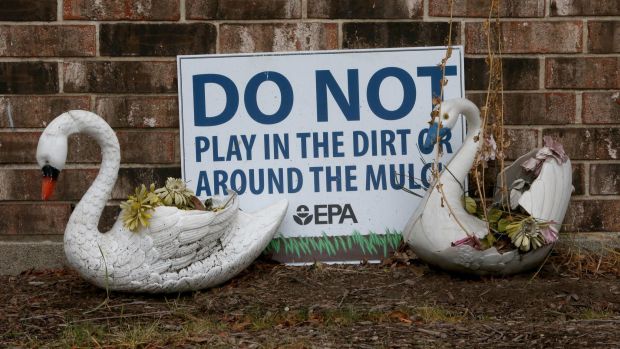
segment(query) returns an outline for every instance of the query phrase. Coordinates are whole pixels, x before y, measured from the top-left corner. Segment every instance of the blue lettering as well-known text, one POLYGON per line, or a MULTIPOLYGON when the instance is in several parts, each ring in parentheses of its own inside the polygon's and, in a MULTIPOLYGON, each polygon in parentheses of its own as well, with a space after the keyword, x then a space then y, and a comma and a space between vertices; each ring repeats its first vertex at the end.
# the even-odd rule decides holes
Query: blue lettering
POLYGON ((199 174, 196 191, 196 196, 201 196, 203 191, 205 191, 206 196, 212 196, 206 171, 200 171, 199 174))
POLYGON ((270 194, 274 193, 274 186, 278 193, 283 193, 284 189, 284 187, 282 181, 284 177, 284 172, 282 168, 278 168, 278 176, 274 171, 272 168, 268 169, 268 189, 270 194))
POLYGON ((317 116, 317 121, 322 122, 328 122, 327 89, 329 89, 334 99, 345 117, 349 121, 360 121, 359 83, 358 69, 347 69, 348 84, 348 92, 349 96, 348 101, 332 74, 327 70, 319 70, 315 72, 316 80, 317 116))
POLYGON ((232 136, 229 141, 228 151, 227 152, 226 161, 230 161, 232 159, 233 155, 236 157, 236 160, 240 160, 242 159, 241 154, 239 147, 239 143, 236 137, 232 136))
POLYGON ((246 190, 247 182, 245 174, 242 170, 239 169, 235 170, 231 173, 230 180, 231 188, 239 194, 243 194, 246 190))
POLYGON ((250 170, 249 173, 250 190, 252 194, 261 194, 264 190, 264 170, 259 168, 258 173, 258 180, 256 177, 255 170, 250 170))
POLYGON ((344 157, 345 155, 341 148, 344 144, 344 143, 341 139, 341 137, 345 134, 341 131, 336 131, 332 133, 333 153, 333 157, 344 157))
POLYGON ((387 190, 386 173, 385 165, 379 165, 377 171, 376 176, 373 170, 373 165, 367 165, 366 168, 366 187, 365 187, 367 191, 372 190, 378 190, 380 186, 382 190, 387 190))
POLYGON ((256 135, 252 134, 249 139, 246 135, 241 135, 242 143, 243 143, 246 150, 246 160, 252 160, 252 151, 253 147, 256 137, 256 135))
POLYGON ((290 168, 287 169, 287 173, 288 193, 296 193, 300 191, 303 185, 303 179, 302 172, 297 168, 290 168), (296 177, 295 179, 292 177, 296 177), (296 183, 296 185, 293 184, 296 183))
POLYGON ((194 116, 194 122, 195 126, 215 126, 223 124, 230 120, 235 114, 238 108, 239 100, 239 95, 234 82, 225 76, 217 74, 202 74, 193 76, 194 116), (207 117, 206 112, 206 106, 205 85, 209 83, 217 84, 222 87, 226 95, 226 104, 224 109, 218 116, 207 117))
POLYGON ((326 191, 328 192, 332 192, 332 183, 336 183, 335 184, 336 189, 335 190, 339 192, 342 191, 341 170, 340 166, 335 166, 335 174, 332 174, 332 168, 331 166, 327 166, 325 171, 327 172, 325 173, 326 179, 326 191))
POLYGON ((209 149, 210 145, 209 141, 207 137, 203 137, 199 136, 195 138, 195 144, 196 162, 201 162, 202 154, 203 153, 205 152, 209 149))
POLYGON ((219 149, 218 140, 217 136, 213 136, 213 161, 216 162, 225 161, 225 159, 223 156, 219 155, 219 149))
POLYGON ((314 192, 320 192, 320 174, 323 170, 323 167, 316 167, 312 166, 314 167, 309 167, 309 171, 313 174, 314 184, 314 192))
POLYGON ((284 75, 273 71, 268 71, 257 74, 251 78, 246 87, 244 95, 244 101, 247 112, 254 120, 262 124, 268 125, 277 123, 285 119, 289 114, 292 109, 293 103, 293 90, 291 85, 284 75), (265 114, 259 109, 257 101, 257 94, 259 86, 266 81, 272 81, 278 86, 281 95, 279 108, 274 114, 270 115, 265 114))
MULTIPOLYGON (((438 98, 441 94, 441 80, 443 75, 441 66, 427 66, 423 67, 417 67, 417 76, 422 77, 431 77, 431 89, 433 98, 438 98)), ((457 67, 452 65, 445 67, 445 76, 457 76, 457 67)), ((433 103, 433 107, 435 106, 433 103)))
POLYGON ((356 170, 356 166, 352 165, 348 166, 345 166, 345 190, 348 192, 353 191, 357 191, 357 187, 353 184, 357 178, 356 174, 354 173, 356 170))
POLYGON ((395 67, 386 67, 376 72, 369 81, 367 89, 367 100, 370 108, 376 116, 385 120, 397 120, 402 118, 409 114, 413 108, 416 98, 416 88, 413 78, 403 69, 395 67), (400 106, 395 110, 391 111, 386 109, 382 104, 380 98, 380 87, 383 80, 388 77, 394 77, 399 80, 403 88, 403 100, 400 106))
POLYGON ((368 142, 368 137, 364 131, 354 131, 353 134, 353 155, 356 157, 362 156, 366 154, 368 150, 369 145, 368 142))
POLYGON ((281 154, 284 159, 289 159, 289 135, 287 134, 283 134, 284 138, 277 134, 273 134, 274 146, 274 159, 279 159, 281 154))
POLYGON ((215 170, 214 173, 214 193, 215 195, 226 194, 227 192, 227 187, 226 183, 228 179, 228 174, 223 170, 215 170))

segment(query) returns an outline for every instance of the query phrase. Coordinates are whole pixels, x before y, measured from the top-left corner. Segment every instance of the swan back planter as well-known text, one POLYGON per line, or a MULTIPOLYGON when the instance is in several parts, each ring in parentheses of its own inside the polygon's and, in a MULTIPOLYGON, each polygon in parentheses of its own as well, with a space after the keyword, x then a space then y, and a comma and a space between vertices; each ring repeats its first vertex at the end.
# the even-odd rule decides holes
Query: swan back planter
POLYGON ((68 136, 75 133, 84 133, 95 139, 101 148, 102 161, 99 173, 72 213, 65 231, 64 246, 67 261, 83 278, 100 287, 133 292, 175 292, 207 288, 223 283, 244 269, 258 257, 273 237, 286 212, 288 204, 285 199, 250 215, 238 209, 238 197, 234 197, 229 205, 219 212, 188 210, 180 210, 175 207, 159 206, 153 210, 149 226, 140 228, 137 232, 128 231, 119 218, 109 232, 101 233, 97 228, 100 217, 116 181, 120 164, 120 147, 115 133, 103 119, 88 111, 73 110, 60 115, 47 126, 40 138, 37 150, 37 160, 44 173, 42 193, 44 199, 49 198, 55 182, 66 161, 68 136))
MULTIPOLYGON (((501 254, 495 247, 482 250, 458 242, 466 240, 477 241, 484 238, 489 231, 487 222, 467 212, 463 206, 464 191, 461 182, 465 180, 479 153, 482 141, 480 113, 478 108, 467 99, 454 99, 442 102, 440 109, 442 127, 452 128, 461 114, 467 120, 467 134, 462 146, 456 153, 443 171, 431 185, 403 231, 404 239, 422 260, 446 270, 463 273, 483 275, 504 275, 517 273, 536 267, 544 261, 552 246, 551 238, 545 246, 524 253, 515 249, 501 254)), ((570 162, 559 145, 562 155, 552 156, 553 150, 547 147, 536 149, 520 158, 498 176, 498 184, 502 184, 501 179, 506 178, 507 183, 512 183, 523 174, 522 165, 533 158, 539 159, 539 171, 532 181, 528 190, 511 193, 519 196, 518 203, 529 215, 538 221, 549 222, 549 227, 553 229, 556 238, 568 206, 572 189, 571 166, 570 162)), ((498 194, 497 202, 504 202, 503 198, 498 194)))

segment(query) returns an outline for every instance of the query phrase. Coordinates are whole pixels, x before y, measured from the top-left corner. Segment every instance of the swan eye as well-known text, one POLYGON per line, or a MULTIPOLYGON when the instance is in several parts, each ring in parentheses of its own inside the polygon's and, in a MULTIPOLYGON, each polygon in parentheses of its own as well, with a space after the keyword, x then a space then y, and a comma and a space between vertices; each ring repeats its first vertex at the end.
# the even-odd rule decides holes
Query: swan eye
POLYGON ((443 115, 443 119, 446 120, 450 119, 449 118, 449 117, 448 113, 444 113, 443 115))

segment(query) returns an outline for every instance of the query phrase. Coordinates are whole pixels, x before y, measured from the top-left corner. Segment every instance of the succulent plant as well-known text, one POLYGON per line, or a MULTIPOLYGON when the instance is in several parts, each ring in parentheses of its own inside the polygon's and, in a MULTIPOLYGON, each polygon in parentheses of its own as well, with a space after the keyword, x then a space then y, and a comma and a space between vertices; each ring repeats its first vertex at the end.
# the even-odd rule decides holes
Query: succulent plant
POLYGON ((522 251, 525 252, 539 248, 546 244, 545 237, 540 232, 540 227, 533 217, 527 217, 525 219, 508 224, 506 231, 513 244, 522 251))
POLYGON ((122 202, 120 206, 122 209, 122 219, 125 227, 134 232, 138 230, 140 226, 144 227, 148 227, 148 220, 153 216, 148 212, 156 207, 161 205, 161 200, 155 193, 155 185, 151 184, 149 188, 147 188, 143 183, 141 186, 135 189, 134 195, 130 195, 127 201, 122 202))
POLYGON ((166 206, 175 206, 180 209, 190 209, 194 208, 192 202, 194 195, 193 191, 188 188, 182 180, 183 179, 168 177, 165 186, 154 191, 157 195, 166 206))

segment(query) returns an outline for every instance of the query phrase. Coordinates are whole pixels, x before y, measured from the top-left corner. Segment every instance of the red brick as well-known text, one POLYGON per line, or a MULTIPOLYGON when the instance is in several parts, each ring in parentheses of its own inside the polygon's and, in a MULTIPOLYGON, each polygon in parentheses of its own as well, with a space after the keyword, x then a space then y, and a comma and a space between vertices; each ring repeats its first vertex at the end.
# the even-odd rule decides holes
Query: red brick
MULTIPOLYGON (((582 51, 582 34, 583 30, 581 21, 559 22, 510 21, 500 23, 501 37, 501 49, 503 53, 574 53, 582 51)), ((466 53, 488 53, 487 31, 483 22, 467 23, 465 28, 466 40, 466 53)), ((497 50, 497 41, 496 26, 491 24, 491 50, 497 50)))
POLYGON ((180 19, 180 9, 179 0, 107 0, 103 1, 99 0, 63 0, 63 15, 64 19, 75 20, 95 20, 99 21, 118 20, 170 20, 174 21, 180 19))
POLYGON ((0 36, 5 40, 4 45, 0 45, 0 56, 9 57, 52 57, 91 56, 95 55, 95 25, 26 25, 18 26, 0 25, 0 36))
POLYGON ((57 17, 57 0, 2 0, 2 7, 0 10, 0 21, 56 21, 57 17))
POLYGON ((86 96, 2 96, 0 99, 0 127, 35 128, 40 128, 44 127, 57 116, 69 110, 81 109, 86 110, 90 110, 90 99, 86 96))
MULTIPOLYGON (((0 177, 2 185, 0 188, 0 200, 41 200, 41 182, 42 172, 38 169, 0 169, 0 177)), ((80 199, 97 175, 98 169, 95 168, 91 169, 68 169, 61 171, 54 193, 51 200, 59 200, 64 201, 80 199)))
MULTIPOLYGON (((178 131, 135 131, 125 130, 116 132, 121 148, 121 163, 128 163, 151 164, 165 164, 176 163, 179 161, 175 157, 175 137, 178 131)), ((70 137, 69 147, 68 162, 75 162, 98 163, 101 161, 100 149, 96 142, 87 136, 83 135, 78 135, 70 137)))
POLYGON ((20 204, 0 202, 0 234, 5 235, 16 235, 20 234, 27 235, 39 235, 62 234, 71 213, 71 205, 63 203, 50 203, 32 204, 28 203, 20 204))
POLYGON ((613 127, 607 128, 582 128, 548 129, 543 131, 543 135, 549 135, 558 141, 563 144, 565 150, 571 159, 578 160, 613 160, 618 159, 620 148, 620 128, 613 127))
POLYGON ((301 0, 186 0, 186 17, 189 19, 206 20, 204 19, 231 20, 255 20, 278 19, 290 19, 301 18, 301 0))
MULTIPOLYGON (((503 87, 506 90, 534 90, 539 88, 539 67, 540 61, 536 58, 504 58, 502 61, 503 87)), ((488 76, 489 68, 484 58, 465 58, 465 85, 466 90, 486 90, 488 87, 488 76)))
POLYGON ((620 21, 588 21, 588 51, 594 53, 620 53, 620 21))
MULTIPOLYGON (((484 171, 484 181, 483 186, 485 190, 485 196, 488 198, 492 198, 495 192, 496 180, 499 170, 499 162, 489 161, 484 171)), ((585 195, 585 166, 582 164, 576 164, 572 163, 572 182, 575 189, 571 195, 585 195)), ((474 196, 478 196, 478 193, 474 176, 470 173, 469 178, 469 184, 474 196)))
POLYGON ((36 163, 35 154, 39 136, 40 136, 40 132, 0 132, 0 151, 2 152, 2 156, 0 156, 0 163, 8 164, 13 163, 29 163, 33 164, 36 163))
POLYGON ((620 164, 590 164, 590 195, 620 195, 620 164))
POLYGON ((546 58, 546 78, 545 85, 547 88, 570 89, 605 89, 620 88, 620 58, 616 57, 588 57, 584 58, 546 58))
POLYGON ((148 24, 121 23, 117 24, 100 24, 100 56, 171 56, 191 54, 198 54, 215 53, 217 30, 213 24, 202 23, 182 24, 148 24))
MULTIPOLYGON (((104 96, 96 97, 95 106, 95 112, 102 117, 113 127, 151 128, 155 127, 170 128, 179 128, 178 99, 174 96, 127 96, 129 97, 119 96, 110 97, 104 96)), ((0 98, 0 109, 2 104, 0 98)), ((2 121, 0 118, 0 125, 2 121)))
POLYGON ((585 92, 582 96, 583 105, 582 110, 582 119, 584 123, 591 124, 616 124, 620 123, 620 92, 616 91, 617 92, 585 92))
MULTIPOLYGON (((41 199, 41 170, 35 169, 0 169, 0 184, 0 200, 9 200, 16 201, 41 199)), ((181 177, 180 167, 166 167, 164 168, 120 168, 117 181, 111 195, 111 199, 125 200, 129 194, 133 193, 135 187, 140 185, 153 183, 159 187, 164 185, 167 177, 181 177)), ((79 201, 97 176, 99 169, 64 169, 60 174, 51 200, 66 201, 79 201)))
POLYGON ((176 63, 159 61, 154 62, 142 61, 116 61, 112 62, 98 61, 83 61, 63 63, 64 75, 64 92, 94 93, 164 93, 177 92, 176 85, 177 81, 176 74, 176 63))
POLYGON ((551 16, 615 16, 620 15, 620 3, 616 0, 598 0, 594 1, 590 0, 551 0, 551 16))
POLYGON ((574 189, 572 195, 585 195, 585 165, 572 163, 572 182, 574 189))
MULTIPOLYGON (((450 0, 431 0, 429 3, 429 12, 430 16, 450 17, 450 3, 453 3, 452 15, 455 17, 489 17, 492 0, 460 0, 456 1, 450 0)), ((504 0, 499 2, 499 15, 502 17, 544 17, 545 11, 545 0, 504 0)), ((497 16, 497 12, 493 11, 493 16, 497 16)))
MULTIPOLYGON (((504 124, 509 125, 559 125, 575 123, 576 117, 576 96, 572 93, 506 93, 503 95, 504 107, 504 124)), ((486 102, 486 93, 468 93, 467 97, 480 107, 484 106, 486 102)))
POLYGON ((563 224, 564 224, 563 231, 572 232, 615 232, 620 231, 620 215, 617 213, 620 212, 620 201, 616 200, 572 200, 569 205, 563 224))
MULTIPOLYGON (((159 163, 164 164, 179 163, 176 153, 177 131, 126 131, 116 131, 121 147, 121 162, 126 163, 155 164, 159 163)), ((40 136, 40 132, 0 132, 0 142, 3 155, 0 159, 0 163, 24 163, 35 164, 37 144, 40 136)), ((99 163, 101 159, 100 149, 94 140, 85 135, 72 135, 69 140, 68 163, 99 163)))
POLYGON ((538 135, 539 132, 537 130, 529 129, 507 129, 506 134, 507 138, 510 142, 506 152, 506 160, 514 160, 537 147, 538 135))
POLYGON ((335 19, 406 19, 421 18, 423 15, 423 0, 384 0, 377 6, 376 0, 316 0, 308 2, 308 18, 335 19))
POLYGON ((334 23, 298 23, 296 24, 222 24, 220 27, 220 51, 225 53, 250 52, 291 51, 308 50, 319 50, 334 49, 338 48, 338 26, 334 23))
MULTIPOLYGON (((445 22, 382 22, 378 23, 366 22, 361 23, 343 23, 343 48, 373 48, 396 47, 427 46, 439 46, 447 44, 447 38, 450 31, 449 23, 445 22)), ((454 23, 452 27, 452 43, 457 45, 460 41, 459 28, 459 23, 454 23)))
POLYGON ((181 171, 180 167, 176 166, 175 167, 153 168, 121 168, 119 172, 119 176, 112 193, 112 198, 126 200, 127 196, 133 193, 134 189, 142 184, 148 185, 153 182, 157 187, 161 187, 165 185, 165 182, 168 177, 181 178, 181 171))
POLYGON ((175 138, 174 144, 175 148, 174 151, 174 155, 175 163, 180 163, 181 161, 181 157, 180 142, 181 144, 180 137, 180 132, 178 133, 176 133, 175 138))
POLYGON ((58 92, 59 87, 58 80, 58 64, 54 62, 0 62, 0 93, 11 94, 45 94, 58 92))

